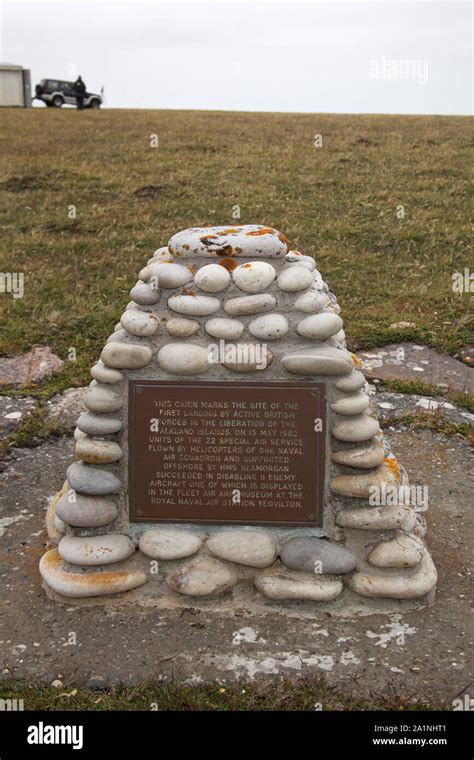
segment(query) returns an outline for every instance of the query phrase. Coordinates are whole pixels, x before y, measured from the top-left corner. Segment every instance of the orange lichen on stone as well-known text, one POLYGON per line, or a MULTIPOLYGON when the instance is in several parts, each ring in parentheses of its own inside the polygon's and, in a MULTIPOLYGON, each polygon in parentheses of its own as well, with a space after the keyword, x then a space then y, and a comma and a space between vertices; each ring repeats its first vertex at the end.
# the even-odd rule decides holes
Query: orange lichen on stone
POLYGON ((358 370, 362 365, 362 363, 360 359, 357 355, 352 353, 351 355, 353 360, 354 365, 358 370))
POLYGON ((247 263, 243 265, 243 269, 244 268, 248 269, 252 267, 252 264, 251 263, 247 263))
POLYGON ((83 597, 104 595, 128 590, 143 585, 146 581, 146 574, 139 570, 121 571, 113 571, 81 574, 66 571, 61 557, 56 549, 52 549, 44 554, 41 559, 39 565, 40 574, 49 587, 57 593, 67 597, 83 597))
POLYGON ((280 232, 279 231, 278 236, 279 240, 287 245, 288 249, 290 247, 289 238, 288 240, 287 236, 280 232))
POLYGON ((233 228, 230 228, 223 230, 221 234, 237 234, 241 232, 241 230, 239 229, 233 228))
POLYGON ((259 236, 267 234, 276 234, 276 230, 272 228, 263 228, 253 231, 252 231, 245 233, 248 236, 259 236))
POLYGON ((400 479, 400 467, 398 461, 394 456, 384 458, 384 463, 387 468, 396 478, 396 479, 400 479))
MULTIPOLYGON (((234 270, 238 265, 236 261, 230 258, 226 258, 219 261, 219 265, 223 266, 225 268, 230 272, 234 270)), ((236 251, 238 250, 237 248, 236 251)))

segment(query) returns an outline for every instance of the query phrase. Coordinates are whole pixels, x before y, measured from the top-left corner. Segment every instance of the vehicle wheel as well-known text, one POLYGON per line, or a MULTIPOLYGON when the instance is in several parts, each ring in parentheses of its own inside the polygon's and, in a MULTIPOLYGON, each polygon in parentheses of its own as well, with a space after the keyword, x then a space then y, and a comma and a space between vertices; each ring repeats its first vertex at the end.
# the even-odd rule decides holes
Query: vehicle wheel
POLYGON ((63 100, 61 96, 58 95, 53 98, 52 103, 53 106, 58 108, 62 107, 64 101, 63 100))
POLYGON ((99 109, 100 107, 100 102, 96 99, 95 99, 91 101, 90 107, 93 109, 99 109))

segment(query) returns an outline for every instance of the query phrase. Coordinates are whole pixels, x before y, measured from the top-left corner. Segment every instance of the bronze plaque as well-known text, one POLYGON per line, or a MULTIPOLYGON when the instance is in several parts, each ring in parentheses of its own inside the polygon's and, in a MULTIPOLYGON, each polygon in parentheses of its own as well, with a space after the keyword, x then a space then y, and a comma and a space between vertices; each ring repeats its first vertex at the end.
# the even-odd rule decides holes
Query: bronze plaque
POLYGON ((129 385, 129 517, 132 522, 169 522, 294 525, 322 526, 325 459, 325 389, 323 383, 197 382, 134 380, 129 385))

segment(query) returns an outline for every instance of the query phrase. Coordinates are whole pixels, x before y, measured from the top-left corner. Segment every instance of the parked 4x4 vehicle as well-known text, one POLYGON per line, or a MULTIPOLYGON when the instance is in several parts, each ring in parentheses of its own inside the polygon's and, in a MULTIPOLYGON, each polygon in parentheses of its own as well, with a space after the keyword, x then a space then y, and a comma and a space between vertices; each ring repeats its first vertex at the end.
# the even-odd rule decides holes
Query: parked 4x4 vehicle
MULTIPOLYGON (((49 107, 60 107, 66 104, 76 106, 76 97, 74 91, 74 83, 66 81, 49 79, 42 79, 35 89, 35 99, 41 100, 49 107)), ((84 96, 83 108, 99 108, 102 103, 102 95, 86 92, 84 96)))

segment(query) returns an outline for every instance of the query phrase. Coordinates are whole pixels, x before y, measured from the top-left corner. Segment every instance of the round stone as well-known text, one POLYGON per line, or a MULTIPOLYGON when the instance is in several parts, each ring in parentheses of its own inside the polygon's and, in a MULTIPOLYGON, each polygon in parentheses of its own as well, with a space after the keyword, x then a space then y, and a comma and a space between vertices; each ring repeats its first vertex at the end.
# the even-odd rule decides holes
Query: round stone
POLYGON ((371 469, 380 465, 383 461, 385 457, 385 452, 383 447, 380 443, 376 442, 372 445, 367 447, 343 449, 342 451, 333 452, 331 458, 334 463, 344 466, 365 469, 371 469))
POLYGON ((239 316, 255 314, 263 312, 268 312, 276 306, 276 298, 269 294, 254 295, 234 298, 227 300, 224 305, 224 311, 230 316, 239 316))
POLYGON ((108 413, 116 411, 122 408, 123 404, 121 395, 109 388, 100 386, 99 385, 90 387, 85 391, 83 401, 88 410, 95 413, 108 413))
POLYGON ((136 303, 142 305, 152 305, 157 303, 160 298, 159 290, 151 287, 145 282, 139 281, 130 291, 130 298, 136 303))
POLYGON ((302 266, 307 269, 311 272, 315 270, 316 266, 314 259, 312 257, 302 254, 298 251, 291 250, 285 257, 285 267, 296 266, 302 266))
POLYGON ((76 565, 91 566, 110 564, 126 560, 135 550, 134 543, 129 537, 121 534, 106 534, 97 536, 83 537, 66 536, 62 538, 57 547, 60 555, 66 562, 76 565))
POLYGON ((161 369, 171 374, 184 375, 192 375, 207 372, 210 367, 209 356, 209 352, 207 348, 202 346, 188 343, 172 343, 164 345, 159 351, 157 358, 161 369))
POLYGON ((152 357, 152 349, 146 345, 131 343, 112 343, 105 346, 100 357, 104 364, 112 368, 125 369, 130 369, 141 368, 147 365, 150 361, 152 357))
POLYGON ((191 316, 207 316, 217 311, 220 307, 220 303, 217 298, 209 296, 183 295, 176 295, 168 298, 168 304, 169 308, 178 313, 191 316))
POLYGON ((121 318, 121 324, 124 330, 131 335, 141 337, 145 337, 153 335, 157 332, 161 320, 153 314, 147 312, 136 310, 132 310, 130 311, 125 311, 121 318))
POLYGON ((232 568, 215 559, 203 557, 194 560, 188 564, 184 565, 165 579, 169 586, 178 593, 193 596, 212 596, 230 590, 238 580, 238 576, 232 568))
POLYGON ((413 599, 425 596, 435 587, 437 580, 437 572, 429 552, 424 548, 422 561, 414 572, 407 575, 402 573, 378 575, 358 572, 353 574, 349 579, 349 585, 355 592, 365 597, 378 598, 413 599))
POLYGON ((68 467, 66 475, 69 486, 74 490, 80 493, 99 496, 104 495, 118 493, 122 486, 122 481, 112 473, 106 470, 97 468, 82 462, 75 462, 68 467))
POLYGON ((238 320, 223 318, 214 318, 205 322, 205 329, 208 334, 217 339, 234 340, 240 338, 244 330, 244 324, 238 320))
POLYGON ((118 511, 116 506, 113 502, 97 497, 85 496, 74 491, 69 491, 58 500, 56 507, 56 513, 61 520, 68 525, 88 528, 105 526, 117 518, 118 511))
POLYGON ((369 416, 361 414, 361 415, 344 419, 333 424, 332 429, 333 436, 339 440, 349 442, 360 442, 367 441, 378 433, 380 429, 379 424, 375 419, 369 416))
POLYGON ((310 290, 298 297, 294 305, 294 309, 307 313, 314 313, 319 312, 324 308, 328 301, 327 293, 310 290))
POLYGON ((401 506, 391 506, 377 507, 359 507, 341 510, 337 513, 336 522, 340 527, 351 528, 366 530, 391 530, 399 527, 410 513, 409 507, 401 506))
POLYGON ((167 246, 163 246, 154 251, 153 257, 153 261, 172 261, 173 257, 167 246))
POLYGON ((123 453, 120 447, 117 443, 110 441, 106 441, 90 438, 86 436, 80 439, 76 442, 75 451, 78 458, 90 464, 103 464, 112 463, 118 461, 122 458, 123 453))
POLYGON ((154 285, 160 288, 171 289, 180 287, 193 280, 193 274, 188 268, 179 264, 164 261, 146 266, 139 274, 139 279, 148 282, 152 280, 154 285))
POLYGON ((123 375, 120 371, 116 370, 110 368, 105 366, 100 360, 91 368, 90 373, 95 380, 100 383, 111 384, 115 384, 119 382, 123 379, 123 375))
POLYGON ((341 378, 336 381, 335 386, 337 389, 348 393, 352 393, 358 390, 364 386, 366 381, 365 376, 360 372, 354 369, 351 374, 346 377, 341 378))
POLYGON ((313 340, 325 340, 340 331, 343 325, 342 319, 338 316, 332 313, 323 312, 318 314, 314 314, 305 318, 298 323, 297 327, 297 331, 300 336, 313 340))
POLYGON ((196 535, 187 531, 181 530, 162 528, 146 530, 139 539, 139 549, 145 555, 154 559, 167 560, 175 560, 190 556, 198 552, 202 545, 202 540, 196 535))
POLYGON ((290 267, 282 270, 278 276, 277 280, 277 284, 280 289, 285 292, 296 292, 308 288, 313 282, 313 277, 311 272, 302 267, 290 267))
POLYGON ((44 554, 40 561, 39 570, 42 577, 48 586, 57 593, 65 597, 76 598, 83 598, 114 594, 136 588, 146 583, 147 577, 142 571, 132 570, 90 573, 72 573, 63 569, 63 561, 57 549, 52 549, 44 554))
POLYGON ((344 547, 323 539, 312 537, 291 538, 284 544, 280 556, 281 560, 286 567, 295 570, 313 573, 317 575, 322 574, 341 574, 350 572, 356 567, 357 561, 355 554, 344 547))
POLYGON ((123 426, 121 420, 114 418, 101 416, 86 412, 80 415, 76 424, 81 432, 91 435, 110 435, 119 432, 123 426))
POLYGON ((173 235, 167 244, 171 254, 184 258, 192 258, 198 255, 200 258, 241 257, 279 258, 284 256, 288 251, 289 245, 287 237, 277 230, 259 225, 242 225, 230 226, 224 226, 196 227, 181 231, 173 235))
POLYGON ((122 329, 118 329, 120 330, 117 330, 107 338, 106 343, 106 344, 123 341, 129 337, 128 333, 124 330, 122 329))
POLYGON ((353 361, 351 355, 346 351, 331 347, 321 346, 295 351, 282 357, 282 364, 291 374, 306 375, 335 376, 348 374, 352 371, 353 365, 353 361))
POLYGON ((386 568, 391 567, 413 567, 419 564, 423 556, 424 545, 421 539, 407 534, 400 531, 395 538, 378 543, 372 550, 368 556, 368 562, 374 566, 386 568))
POLYGON ((276 572, 259 575, 254 582, 256 589, 268 599, 275 600, 330 601, 340 595, 343 589, 342 581, 338 579, 330 579, 287 571, 286 573, 276 572))
POLYGON ((166 323, 166 329, 168 333, 174 337, 189 337, 197 333, 200 328, 200 323, 195 320, 177 317, 168 319, 166 323))
POLYGON ((288 333, 289 329, 288 321, 284 316, 277 314, 265 314, 251 321, 248 327, 250 333, 254 336, 262 340, 274 340, 283 337, 288 333))
POLYGON ((331 409, 336 413, 342 415, 356 415, 364 411, 369 407, 369 398, 365 392, 361 391, 356 394, 338 399, 337 401, 331 404, 331 409))
POLYGON ((195 285, 202 291, 210 293, 214 293, 222 291, 229 285, 230 279, 230 275, 226 268, 217 264, 209 264, 200 268, 195 275, 194 280, 195 285))
POLYGON ((74 430, 73 436, 75 441, 81 440, 82 438, 87 437, 85 433, 81 431, 77 426, 74 430))
POLYGON ((276 276, 275 268, 271 264, 261 261, 255 261, 243 264, 234 269, 232 276, 235 284, 240 290, 250 294, 255 294, 266 290, 274 280, 276 276))
POLYGON ((248 566, 261 568, 270 566, 276 560, 276 548, 275 541, 268 535, 260 531, 234 530, 216 534, 208 539, 206 546, 209 552, 221 559, 248 566))

